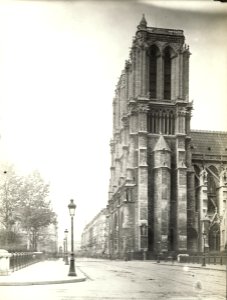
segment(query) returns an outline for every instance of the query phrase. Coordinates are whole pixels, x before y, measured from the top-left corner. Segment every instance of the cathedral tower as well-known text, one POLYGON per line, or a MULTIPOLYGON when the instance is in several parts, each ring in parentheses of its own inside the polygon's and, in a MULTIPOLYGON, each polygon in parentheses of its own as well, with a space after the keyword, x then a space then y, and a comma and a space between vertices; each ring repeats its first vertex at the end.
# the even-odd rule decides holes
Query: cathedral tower
POLYGON ((189 100, 189 47, 185 45, 185 39, 182 30, 148 27, 144 15, 134 37, 130 53, 130 59, 126 62, 115 91, 115 97, 113 101, 113 138, 111 142, 111 150, 112 160, 108 207, 109 211, 110 245, 110 254, 115 255, 122 255, 126 252, 150 251, 156 253, 160 251, 173 251, 177 252, 187 250, 187 224, 188 220, 187 209, 187 191, 194 182, 189 176, 194 176, 191 164, 190 131, 190 122, 192 106, 189 100))
MULTIPOLYGON (((190 126, 192 105, 189 101, 189 63, 190 53, 182 30, 149 27, 143 15, 133 39, 129 58, 126 62, 116 87, 113 103, 113 135, 110 143, 111 151, 111 173, 109 185, 109 197, 105 216, 108 220, 106 224, 108 241, 106 243, 110 257, 125 257, 149 259, 157 257, 161 254, 168 256, 180 253, 197 254, 205 251, 214 253, 226 251, 227 245, 227 132, 220 132, 191 130, 190 126)), ((95 222, 88 225, 92 230, 97 226, 95 222)), ((90 247, 90 240, 86 246, 90 247)))

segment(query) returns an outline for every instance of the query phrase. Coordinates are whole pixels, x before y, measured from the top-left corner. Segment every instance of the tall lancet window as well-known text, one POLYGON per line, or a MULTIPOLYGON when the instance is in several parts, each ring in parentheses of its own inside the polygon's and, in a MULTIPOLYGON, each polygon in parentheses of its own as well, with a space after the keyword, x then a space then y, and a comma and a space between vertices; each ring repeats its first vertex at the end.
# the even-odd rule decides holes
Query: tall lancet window
POLYGON ((152 98, 156 98, 157 94, 157 47, 154 45, 150 47, 150 51, 149 56, 150 56, 149 73, 149 87, 150 97, 152 98))
POLYGON ((171 48, 167 47, 164 52, 164 99, 170 100, 171 98, 171 56, 170 49, 171 48))

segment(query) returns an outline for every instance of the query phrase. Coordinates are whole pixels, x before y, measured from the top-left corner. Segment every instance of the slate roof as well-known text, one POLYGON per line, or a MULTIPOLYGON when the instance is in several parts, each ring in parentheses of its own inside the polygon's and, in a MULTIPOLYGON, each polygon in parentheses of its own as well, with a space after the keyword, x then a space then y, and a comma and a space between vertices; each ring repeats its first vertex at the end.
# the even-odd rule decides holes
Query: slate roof
POLYGON ((227 155, 227 132, 209 131, 196 130, 192 130, 190 134, 191 137, 192 153, 200 154, 215 155, 227 155))

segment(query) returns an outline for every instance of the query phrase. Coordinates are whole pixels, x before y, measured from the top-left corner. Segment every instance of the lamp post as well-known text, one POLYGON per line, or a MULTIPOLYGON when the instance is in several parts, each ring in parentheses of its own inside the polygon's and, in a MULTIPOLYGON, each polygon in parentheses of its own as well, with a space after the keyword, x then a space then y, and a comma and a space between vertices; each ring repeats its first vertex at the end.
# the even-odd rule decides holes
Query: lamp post
POLYGON ((203 255, 202 262, 202 266, 206 266, 206 260, 205 253, 205 249, 206 235, 205 230, 203 233, 203 255))
POLYGON ((64 232, 65 236, 65 265, 69 265, 68 256, 68 231, 66 228, 64 232))
POLYGON ((157 243, 157 263, 160 263, 160 246, 161 242, 159 240, 157 243))
POLYGON ((66 244, 65 241, 65 237, 63 240, 63 254, 62 255, 64 263, 66 259, 65 258, 66 249, 65 244, 66 244))
POLYGON ((73 199, 71 199, 70 202, 69 206, 68 204, 69 214, 71 218, 71 249, 70 260, 70 264, 68 276, 76 276, 75 267, 74 249, 74 226, 73 221, 74 223, 74 218, 76 206, 73 199))
POLYGON ((207 215, 203 218, 205 219, 201 219, 203 228, 203 234, 202 232, 203 240, 203 251, 202 266, 206 266, 206 255, 205 251, 206 247, 206 238, 208 235, 209 230, 208 225, 209 227, 210 220, 207 215))

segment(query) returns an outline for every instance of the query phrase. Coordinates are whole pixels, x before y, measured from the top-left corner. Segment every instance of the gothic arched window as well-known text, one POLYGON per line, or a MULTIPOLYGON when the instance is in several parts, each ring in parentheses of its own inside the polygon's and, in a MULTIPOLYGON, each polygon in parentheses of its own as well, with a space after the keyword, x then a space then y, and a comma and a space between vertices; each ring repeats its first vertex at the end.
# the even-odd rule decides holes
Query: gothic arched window
POLYGON ((149 73, 149 87, 150 97, 152 98, 156 98, 157 94, 157 52, 158 50, 156 46, 154 45, 153 44, 150 48, 149 57, 150 55, 149 73))
POLYGON ((164 99, 170 100, 171 98, 171 58, 170 47, 167 47, 164 52, 164 99))

